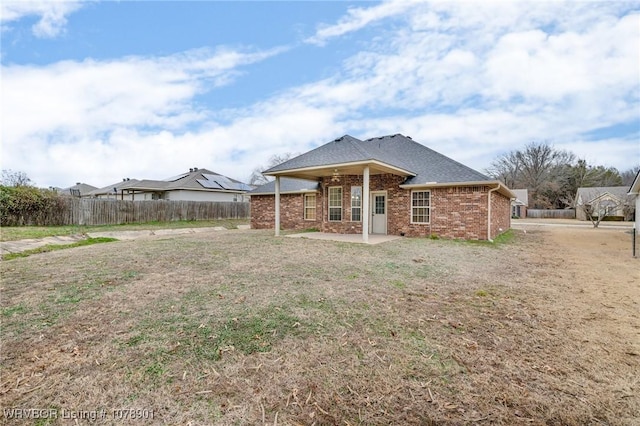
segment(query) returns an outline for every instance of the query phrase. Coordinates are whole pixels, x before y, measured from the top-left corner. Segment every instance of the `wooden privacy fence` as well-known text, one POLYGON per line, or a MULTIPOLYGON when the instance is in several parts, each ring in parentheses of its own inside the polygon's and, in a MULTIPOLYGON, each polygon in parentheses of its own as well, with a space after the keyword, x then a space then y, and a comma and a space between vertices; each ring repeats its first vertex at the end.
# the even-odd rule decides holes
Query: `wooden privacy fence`
POLYGON ((555 209, 557 210, 549 209, 527 209, 527 218, 545 218, 568 219, 576 219, 576 214, 574 209, 555 209))
POLYGON ((27 225, 52 226, 61 225, 103 225, 150 222, 157 221, 163 222, 185 220, 249 219, 250 215, 250 205, 246 202, 211 202, 160 200, 136 201, 66 198, 59 203, 59 208, 33 218, 25 217, 17 218, 16 224, 27 225))

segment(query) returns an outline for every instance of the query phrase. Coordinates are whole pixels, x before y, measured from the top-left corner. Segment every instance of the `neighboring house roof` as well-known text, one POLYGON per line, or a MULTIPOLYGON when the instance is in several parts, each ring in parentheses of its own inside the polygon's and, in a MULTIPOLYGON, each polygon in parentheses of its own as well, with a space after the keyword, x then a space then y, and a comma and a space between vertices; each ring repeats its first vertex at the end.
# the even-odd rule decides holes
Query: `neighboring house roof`
POLYGON ((191 169, 189 172, 161 180, 150 180, 130 181, 124 182, 120 189, 136 191, 158 191, 191 190, 202 191, 225 192, 243 193, 249 191, 255 187, 236 180, 205 169, 191 169))
POLYGON ((74 185, 70 187, 58 190, 60 194, 67 195, 82 196, 86 196, 92 191, 98 188, 88 184, 78 182, 74 185))
POLYGON ((411 185, 492 181, 489 177, 414 141, 409 137, 398 134, 368 139, 363 141, 348 135, 342 137, 269 169, 263 173, 269 175, 277 175, 281 172, 318 167, 338 167, 345 164, 375 162, 388 166, 398 174, 405 174, 407 178, 403 185, 411 185))
POLYGON ((628 188, 625 186, 617 186, 615 187, 594 187, 578 188, 576 198, 576 205, 587 204, 607 194, 622 201, 628 198, 628 188))
POLYGON ((89 196, 93 196, 95 197, 100 195, 113 194, 119 192, 124 186, 129 184, 133 182, 140 182, 136 179, 126 179, 104 187, 96 189, 92 191, 87 194, 89 196))
MULTIPOLYGON (((280 180, 280 194, 294 193, 315 192, 319 191, 320 185, 318 181, 312 181, 303 179, 287 178, 285 177, 280 180)), ((249 192, 249 195, 266 195, 275 194, 275 182, 271 181, 249 192)))
POLYGON ((527 207, 528 207, 528 190, 526 189, 512 189, 511 191, 515 196, 515 200, 511 201, 515 205, 521 205, 527 207))

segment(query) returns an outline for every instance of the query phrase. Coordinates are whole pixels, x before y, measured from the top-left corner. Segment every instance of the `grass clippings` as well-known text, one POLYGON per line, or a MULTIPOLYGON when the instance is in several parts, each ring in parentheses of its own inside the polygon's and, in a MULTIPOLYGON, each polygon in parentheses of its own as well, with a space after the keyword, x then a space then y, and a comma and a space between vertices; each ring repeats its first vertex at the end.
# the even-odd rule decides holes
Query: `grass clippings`
MULTIPOLYGON (((601 230, 584 238, 552 230, 514 233, 508 244, 488 245, 425 239, 403 239, 375 246, 272 236, 266 231, 216 232, 144 239, 53 252, 0 264, 3 280, 1 307, 3 349, 0 358, 0 396, 3 408, 29 407, 62 410, 105 410, 107 423, 116 422, 114 409, 142 410, 147 423, 199 424, 485 424, 630 425, 640 416, 638 369, 638 322, 637 260, 622 256, 618 232, 601 230)), ((584 228, 566 232, 585 233, 584 228)))

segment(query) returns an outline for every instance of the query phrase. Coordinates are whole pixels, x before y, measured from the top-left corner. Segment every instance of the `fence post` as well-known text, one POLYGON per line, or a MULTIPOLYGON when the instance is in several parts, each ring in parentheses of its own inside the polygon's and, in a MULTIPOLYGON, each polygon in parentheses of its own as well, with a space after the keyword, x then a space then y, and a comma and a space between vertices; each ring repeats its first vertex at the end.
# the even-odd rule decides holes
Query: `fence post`
POLYGON ((632 232, 632 254, 635 259, 636 257, 636 241, 637 235, 636 222, 634 222, 632 232))

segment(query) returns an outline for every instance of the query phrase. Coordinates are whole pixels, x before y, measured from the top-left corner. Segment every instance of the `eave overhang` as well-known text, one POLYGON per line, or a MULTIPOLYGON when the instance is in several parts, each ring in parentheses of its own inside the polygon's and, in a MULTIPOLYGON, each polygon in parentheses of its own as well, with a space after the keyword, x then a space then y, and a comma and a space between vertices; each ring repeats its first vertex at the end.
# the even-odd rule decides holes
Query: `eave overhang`
POLYGON ((336 175, 358 175, 362 174, 364 166, 369 166, 371 175, 382 174, 393 174, 403 176, 415 176, 414 172, 376 160, 367 160, 363 161, 329 164, 277 171, 265 172, 263 174, 269 176, 291 177, 311 180, 323 177, 328 177, 336 175))
MULTIPOLYGON (((300 194, 317 193, 321 192, 317 189, 300 189, 302 190, 286 191, 281 191, 280 193, 281 195, 294 194, 300 194)), ((246 195, 253 196, 274 195, 275 195, 275 191, 271 191, 271 192, 246 193, 246 195)))
POLYGON ((467 181, 463 182, 429 182, 413 184, 406 184, 400 185, 400 188, 407 189, 423 189, 447 187, 474 186, 489 186, 498 190, 496 191, 511 199, 516 199, 517 197, 512 191, 499 181, 467 181))

